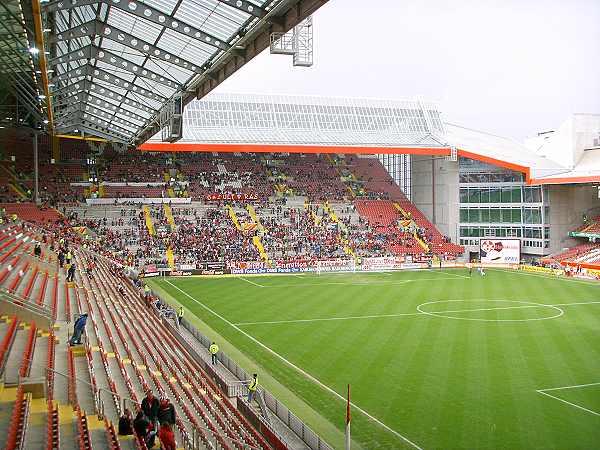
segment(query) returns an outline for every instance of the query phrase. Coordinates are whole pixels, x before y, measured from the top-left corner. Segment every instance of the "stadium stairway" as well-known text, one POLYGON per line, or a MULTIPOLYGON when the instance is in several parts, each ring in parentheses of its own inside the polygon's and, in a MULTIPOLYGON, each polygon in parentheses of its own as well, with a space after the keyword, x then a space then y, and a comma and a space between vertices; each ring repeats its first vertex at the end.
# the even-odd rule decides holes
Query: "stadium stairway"
MULTIPOLYGON (((0 259, 7 261, 6 255, 10 253, 15 255, 14 269, 5 276, 2 285, 7 291, 4 295, 3 304, 9 297, 24 308, 18 315, 3 315, 0 324, 0 370, 3 382, 0 386, 0 440, 7 449, 21 448, 35 450, 41 449, 140 448, 131 439, 129 446, 117 444, 113 423, 97 418, 93 391, 81 380, 74 378, 76 367, 81 365, 66 345, 68 337, 67 322, 70 318, 69 299, 76 291, 64 282, 64 275, 57 273, 54 278, 54 288, 48 289, 48 273, 39 270, 34 257, 26 258, 29 246, 23 245, 14 252, 10 252, 19 243, 13 240, 13 245, 4 247, 0 254, 0 259), (56 315, 58 320, 57 324, 44 329, 32 321, 21 319, 33 305, 46 308, 47 316, 56 315)), ((15 239, 8 236, 24 235, 10 228, 0 229, 0 242, 15 239)), ((80 309, 77 301, 73 311, 78 313, 80 309)))
MULTIPOLYGON (((89 281, 85 275, 78 278, 82 282, 83 308, 90 311, 93 331, 90 335, 90 343, 86 346, 93 353, 88 359, 96 359, 95 368, 100 366, 98 358, 102 358, 106 380, 111 391, 117 393, 118 397, 130 402, 140 401, 148 387, 156 393, 168 397, 175 406, 179 418, 177 426, 179 442, 183 439, 190 439, 192 432, 210 449, 217 442, 218 447, 229 448, 244 446, 267 449, 269 445, 243 418, 232 403, 225 398, 192 358, 167 330, 160 325, 160 319, 142 301, 138 292, 124 279, 117 276, 105 261, 99 261, 96 272, 89 281), (120 285, 126 288, 123 296, 116 288, 120 285)), ((78 255, 81 267, 90 254, 78 255)), ((119 409, 117 401, 114 408, 119 409)))

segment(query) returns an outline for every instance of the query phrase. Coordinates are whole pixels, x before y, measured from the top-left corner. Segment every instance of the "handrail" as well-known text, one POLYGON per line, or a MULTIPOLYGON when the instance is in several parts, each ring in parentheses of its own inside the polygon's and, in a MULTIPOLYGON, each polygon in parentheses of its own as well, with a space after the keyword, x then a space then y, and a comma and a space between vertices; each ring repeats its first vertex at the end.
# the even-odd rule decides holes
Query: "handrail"
MULTIPOLYGON (((200 436, 202 430, 215 438, 215 449, 218 448, 217 443, 218 437, 222 437, 231 442, 236 443, 241 445, 243 449, 252 450, 262 450, 258 447, 253 447, 242 441, 214 432, 206 427, 192 423, 186 419, 179 417, 177 420, 189 427, 192 431, 192 437, 191 442, 188 442, 188 449, 193 450, 200 450, 202 447, 200 436)), ((113 396, 119 399, 119 405, 122 401, 122 410, 116 412, 120 415, 126 407, 128 402, 137 409, 140 407, 140 402, 134 400, 129 397, 122 395, 103 387, 96 386, 95 388, 100 392, 104 392, 113 396)), ((93 389, 94 385, 87 381, 77 377, 73 377, 69 375, 51 368, 47 367, 47 372, 51 372, 60 375, 65 378, 72 379, 85 384, 93 389)), ((104 411, 104 402, 98 393, 98 397, 94 399, 96 403, 97 408, 96 412, 101 418, 105 418, 104 411)))

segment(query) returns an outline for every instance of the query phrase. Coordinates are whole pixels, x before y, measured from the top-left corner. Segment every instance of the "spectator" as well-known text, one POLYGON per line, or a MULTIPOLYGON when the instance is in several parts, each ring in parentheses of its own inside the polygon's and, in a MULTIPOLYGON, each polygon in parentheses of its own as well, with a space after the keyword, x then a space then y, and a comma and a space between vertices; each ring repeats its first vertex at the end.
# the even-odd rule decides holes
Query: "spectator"
POLYGON ((87 313, 83 313, 75 322, 74 327, 74 332, 69 342, 71 346, 76 345, 81 345, 81 336, 84 331, 88 315, 87 313))
POLYGON ((213 365, 217 364, 217 360, 218 362, 217 356, 219 349, 218 345, 214 342, 212 342, 209 348, 209 351, 211 355, 211 361, 213 365))
POLYGON ((161 445, 161 450, 176 450, 176 446, 175 437, 171 424, 167 423, 161 423, 159 434, 159 438, 161 445))
POLYGON ((160 408, 159 401, 153 394, 151 390, 147 390, 146 396, 142 401, 141 406, 142 410, 148 419, 154 424, 156 424, 158 420, 159 406, 160 408))
POLYGON ((181 322, 183 318, 184 314, 184 309, 181 305, 178 312, 178 325, 181 325, 181 322))
POLYGON ((42 257, 41 256, 42 251, 40 243, 36 243, 34 250, 34 256, 36 256, 38 258, 42 257))
POLYGON ((144 414, 143 410, 140 409, 137 414, 135 419, 133 425, 135 432, 139 439, 143 441, 148 449, 154 446, 155 437, 156 433, 153 425, 146 415, 144 414))
POLYGON ((163 397, 160 402, 158 414, 158 420, 162 426, 162 424, 167 424, 174 425, 176 420, 176 416, 175 409, 173 405, 168 398, 163 397))
POLYGON ((65 255, 61 248, 58 253, 58 257, 59 267, 62 268, 63 268, 65 257, 65 255))
POLYGON ((133 435, 133 423, 131 413, 129 409, 125 409, 124 414, 120 417, 118 425, 118 434, 121 436, 133 435))
POLYGON ((72 282, 74 281, 75 271, 75 264, 73 263, 74 264, 70 264, 67 272, 67 276, 66 281, 68 282, 72 282))
POLYGON ((258 387, 258 383, 257 374, 255 373, 254 372, 253 377, 248 386, 248 403, 251 403, 254 397, 258 387))

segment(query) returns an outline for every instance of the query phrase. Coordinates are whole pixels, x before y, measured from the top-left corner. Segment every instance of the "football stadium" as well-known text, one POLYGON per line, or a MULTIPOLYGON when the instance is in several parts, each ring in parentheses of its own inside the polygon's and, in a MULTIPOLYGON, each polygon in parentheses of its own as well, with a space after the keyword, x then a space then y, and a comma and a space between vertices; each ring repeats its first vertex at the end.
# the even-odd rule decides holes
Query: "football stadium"
POLYGON ((219 86, 262 52, 289 57, 290 70, 306 70, 314 64, 313 16, 327 0, 1 0, 0 5, 0 354, 0 440, 6 449, 256 449, 598 449, 600 429, 600 113, 576 113, 523 141, 449 122, 438 102, 420 99, 378 98, 354 97, 223 92, 219 86))

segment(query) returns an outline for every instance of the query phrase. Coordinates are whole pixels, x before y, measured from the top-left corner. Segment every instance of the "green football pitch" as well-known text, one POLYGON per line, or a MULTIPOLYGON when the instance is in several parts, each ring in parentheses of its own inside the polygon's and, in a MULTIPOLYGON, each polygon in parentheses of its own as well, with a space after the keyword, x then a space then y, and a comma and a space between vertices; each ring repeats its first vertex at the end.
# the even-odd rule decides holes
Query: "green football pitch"
POLYGON ((536 273, 489 270, 485 277, 459 269, 385 273, 311 274, 256 276, 165 278, 151 281, 172 303, 185 305, 189 319, 248 370, 259 370, 261 382, 335 448, 342 448, 347 383, 352 387, 352 437, 355 448, 490 449, 600 449, 600 285, 583 281, 550 277, 536 273))

